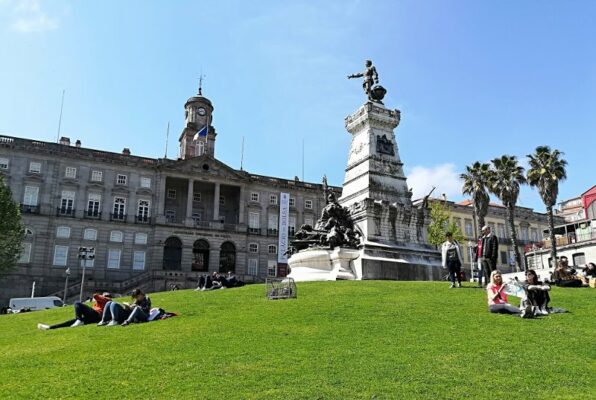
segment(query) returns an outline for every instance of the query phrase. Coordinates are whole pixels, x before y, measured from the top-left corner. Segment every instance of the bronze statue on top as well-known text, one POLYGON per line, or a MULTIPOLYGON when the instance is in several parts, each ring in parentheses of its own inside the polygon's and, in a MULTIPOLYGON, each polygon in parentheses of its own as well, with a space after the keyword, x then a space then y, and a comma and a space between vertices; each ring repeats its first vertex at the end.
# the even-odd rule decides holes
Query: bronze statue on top
POLYGON ((369 101, 375 102, 383 105, 382 100, 386 93, 386 89, 379 85, 379 80, 377 71, 371 60, 366 60, 365 63, 366 71, 349 75, 348 79, 364 77, 362 84, 364 91, 367 96, 369 101))

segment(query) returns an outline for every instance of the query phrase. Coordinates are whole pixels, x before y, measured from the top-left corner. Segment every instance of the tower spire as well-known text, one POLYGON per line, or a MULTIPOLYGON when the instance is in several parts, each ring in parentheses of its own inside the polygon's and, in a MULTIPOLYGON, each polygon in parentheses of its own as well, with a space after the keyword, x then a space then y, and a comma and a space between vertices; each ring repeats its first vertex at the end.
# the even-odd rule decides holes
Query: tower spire
POLYGON ((205 77, 201 71, 200 77, 199 75, 199 80, 198 95, 201 96, 202 96, 202 82, 204 77, 205 77))

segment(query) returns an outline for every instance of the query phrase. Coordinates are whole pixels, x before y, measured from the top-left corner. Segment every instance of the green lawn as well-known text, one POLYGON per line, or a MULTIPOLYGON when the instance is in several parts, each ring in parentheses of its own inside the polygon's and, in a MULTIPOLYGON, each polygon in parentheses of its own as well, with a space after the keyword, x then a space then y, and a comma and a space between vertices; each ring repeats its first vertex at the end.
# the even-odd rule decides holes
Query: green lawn
POLYGON ((594 376, 596 371, 596 289, 553 289, 553 305, 569 309, 572 313, 527 320, 504 315, 492 315, 487 312, 484 292, 476 288, 448 289, 448 283, 374 281, 344 282, 298 284, 298 300, 265 300, 263 284, 211 292, 178 291, 151 294, 153 304, 182 315, 168 320, 122 327, 87 326, 49 331, 36 330, 37 322, 56 323, 71 317, 72 307, 18 315, 0 316, 0 399, 68 398, 99 399, 387 399, 593 399, 596 392, 594 376))

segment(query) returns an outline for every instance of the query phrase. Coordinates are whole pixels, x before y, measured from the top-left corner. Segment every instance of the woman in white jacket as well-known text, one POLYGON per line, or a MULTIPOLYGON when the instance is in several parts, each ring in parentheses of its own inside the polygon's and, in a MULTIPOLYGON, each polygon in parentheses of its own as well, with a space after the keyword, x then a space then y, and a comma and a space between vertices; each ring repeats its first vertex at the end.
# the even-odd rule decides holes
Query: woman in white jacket
POLYGON ((447 232, 446 235, 447 240, 442 245, 441 254, 442 252, 442 267, 448 269, 451 284, 450 288, 455 288, 455 280, 457 279, 459 288, 461 288, 461 267, 463 264, 463 260, 459 244, 454 240, 451 232, 447 232))

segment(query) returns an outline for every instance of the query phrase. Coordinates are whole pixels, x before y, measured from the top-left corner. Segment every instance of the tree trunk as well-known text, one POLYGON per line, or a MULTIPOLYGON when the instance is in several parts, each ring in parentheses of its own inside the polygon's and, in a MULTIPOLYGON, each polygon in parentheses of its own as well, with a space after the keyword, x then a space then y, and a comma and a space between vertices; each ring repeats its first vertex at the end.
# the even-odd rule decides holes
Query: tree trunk
POLYGON ((514 253, 516 270, 520 271, 521 260, 521 256, 518 245, 517 238, 517 234, 515 228, 514 220, 515 206, 509 205, 507 207, 507 214, 509 225, 510 232, 511 236, 511 245, 512 243, 514 253))
POLYGON ((550 253, 551 257, 551 261, 550 266, 555 269, 557 261, 557 256, 556 239, 554 231, 554 222, 552 206, 547 206, 547 216, 549 228, 549 235, 551 243, 551 249, 550 253))

